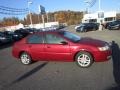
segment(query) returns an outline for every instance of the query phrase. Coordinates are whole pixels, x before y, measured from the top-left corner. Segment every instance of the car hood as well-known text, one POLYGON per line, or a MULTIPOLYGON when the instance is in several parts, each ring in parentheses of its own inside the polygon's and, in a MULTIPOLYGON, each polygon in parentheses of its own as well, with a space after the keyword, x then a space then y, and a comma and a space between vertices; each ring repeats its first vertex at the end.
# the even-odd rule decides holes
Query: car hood
POLYGON ((89 46, 102 47, 106 45, 106 43, 107 42, 96 39, 85 37, 87 38, 80 38, 82 39, 78 42, 81 44, 89 45, 89 46))

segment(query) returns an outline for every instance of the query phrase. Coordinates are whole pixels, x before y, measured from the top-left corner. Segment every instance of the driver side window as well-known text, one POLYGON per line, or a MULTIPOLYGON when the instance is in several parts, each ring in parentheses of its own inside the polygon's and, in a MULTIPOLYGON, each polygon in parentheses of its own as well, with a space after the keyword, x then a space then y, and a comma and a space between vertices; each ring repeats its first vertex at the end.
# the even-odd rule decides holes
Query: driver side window
POLYGON ((46 43, 49 44, 61 44, 62 40, 63 41, 65 40, 61 37, 54 34, 46 34, 46 43))

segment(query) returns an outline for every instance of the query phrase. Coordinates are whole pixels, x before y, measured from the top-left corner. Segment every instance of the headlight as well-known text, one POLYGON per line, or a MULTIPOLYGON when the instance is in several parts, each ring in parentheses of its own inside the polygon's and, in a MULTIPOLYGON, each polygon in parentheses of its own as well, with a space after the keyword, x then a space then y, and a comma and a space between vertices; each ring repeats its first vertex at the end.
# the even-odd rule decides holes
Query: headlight
POLYGON ((97 48, 101 51, 104 51, 109 50, 109 46, 105 46, 103 47, 99 47, 97 48))

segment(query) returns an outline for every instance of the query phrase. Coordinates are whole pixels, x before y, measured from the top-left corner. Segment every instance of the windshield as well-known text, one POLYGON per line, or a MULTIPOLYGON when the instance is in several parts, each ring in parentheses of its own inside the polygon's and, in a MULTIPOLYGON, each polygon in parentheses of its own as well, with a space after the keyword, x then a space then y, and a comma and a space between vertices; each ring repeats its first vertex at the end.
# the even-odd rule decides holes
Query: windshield
POLYGON ((77 42, 81 40, 81 37, 77 35, 70 32, 64 32, 60 34, 64 35, 63 36, 73 42, 77 42))

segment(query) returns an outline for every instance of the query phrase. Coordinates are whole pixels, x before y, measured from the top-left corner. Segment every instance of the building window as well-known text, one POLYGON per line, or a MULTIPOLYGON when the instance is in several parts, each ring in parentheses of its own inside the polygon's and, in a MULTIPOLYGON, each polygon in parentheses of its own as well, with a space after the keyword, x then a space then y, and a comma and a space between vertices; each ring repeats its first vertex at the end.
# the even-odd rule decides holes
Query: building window
POLYGON ((90 23, 94 23, 97 22, 97 19, 90 19, 89 21, 90 23))
POLYGON ((111 21, 115 20, 115 17, 108 17, 110 18, 105 18, 105 21, 111 21))

